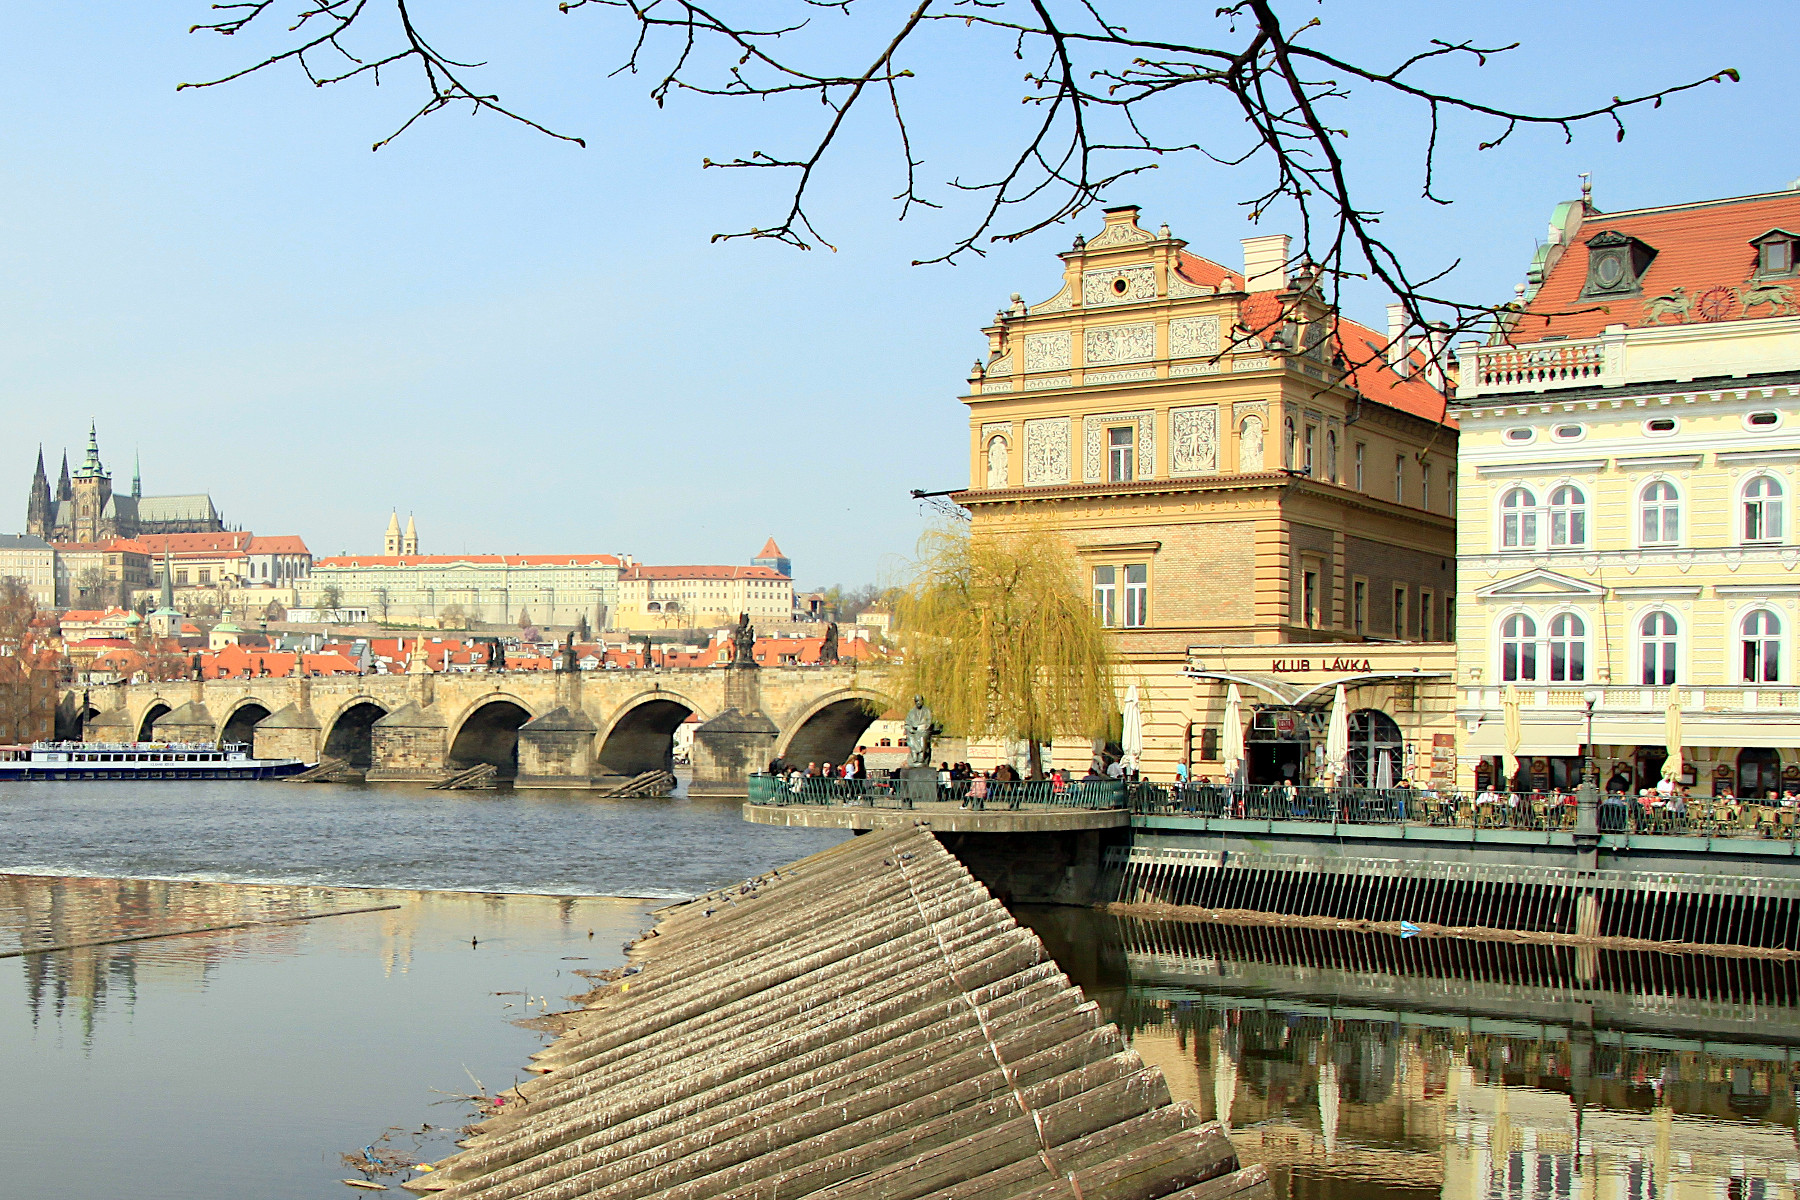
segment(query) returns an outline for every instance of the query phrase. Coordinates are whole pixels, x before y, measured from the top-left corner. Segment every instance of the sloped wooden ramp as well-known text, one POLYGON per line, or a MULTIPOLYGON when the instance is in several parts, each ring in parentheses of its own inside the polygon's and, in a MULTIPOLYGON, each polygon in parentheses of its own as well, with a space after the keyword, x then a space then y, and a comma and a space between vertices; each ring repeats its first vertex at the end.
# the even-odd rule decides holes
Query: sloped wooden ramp
POLYGON ((561 1039, 536 1057, 542 1074, 431 1173, 405 1186, 483 1200, 702 1200, 903 1200, 934 1195, 970 1200, 1273 1200, 1264 1168, 1241 1169, 1224 1129, 1171 1100, 1160 1072, 1145 1065, 1025 930, 925 830, 905 829, 869 834, 732 889, 664 910, 656 927, 630 950, 639 971, 613 984, 561 1039))

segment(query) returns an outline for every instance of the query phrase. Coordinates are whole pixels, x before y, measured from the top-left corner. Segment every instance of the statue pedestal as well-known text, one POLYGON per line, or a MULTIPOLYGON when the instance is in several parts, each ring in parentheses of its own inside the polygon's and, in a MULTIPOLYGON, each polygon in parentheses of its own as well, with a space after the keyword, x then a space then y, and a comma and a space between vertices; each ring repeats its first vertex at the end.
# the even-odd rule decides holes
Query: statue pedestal
POLYGON ((938 769, 929 766, 919 767, 908 766, 899 771, 895 779, 895 795, 907 806, 938 801, 938 769))

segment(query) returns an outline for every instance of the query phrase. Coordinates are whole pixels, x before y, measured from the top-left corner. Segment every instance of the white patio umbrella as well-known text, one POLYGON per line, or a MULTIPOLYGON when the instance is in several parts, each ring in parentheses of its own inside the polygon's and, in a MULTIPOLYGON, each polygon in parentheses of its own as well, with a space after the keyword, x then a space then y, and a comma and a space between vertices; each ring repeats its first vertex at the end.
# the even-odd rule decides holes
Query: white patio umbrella
POLYGON ((1325 746, 1325 771, 1335 786, 1343 786, 1347 783, 1348 765, 1348 710, 1344 685, 1340 683, 1336 686, 1332 710, 1330 715, 1325 746))
POLYGON ((1506 791, 1511 789, 1519 768, 1518 752, 1521 744, 1520 696, 1515 685, 1509 683, 1503 694, 1504 766, 1505 777, 1498 790, 1506 791))
POLYGON ((1241 709, 1242 702, 1238 687, 1235 683, 1229 683, 1223 720, 1223 732, 1221 756, 1225 768, 1226 782, 1232 785, 1239 784, 1244 773, 1245 748, 1241 709))
POLYGON ((1682 754, 1682 713, 1679 688, 1669 687, 1665 712, 1665 747, 1667 754, 1662 773, 1662 778, 1673 781, 1679 781, 1685 769, 1682 754))
POLYGON ((1143 748, 1143 739, 1141 705, 1138 686, 1134 683, 1128 687, 1122 709, 1122 722, 1121 745, 1125 769, 1136 771, 1143 748))

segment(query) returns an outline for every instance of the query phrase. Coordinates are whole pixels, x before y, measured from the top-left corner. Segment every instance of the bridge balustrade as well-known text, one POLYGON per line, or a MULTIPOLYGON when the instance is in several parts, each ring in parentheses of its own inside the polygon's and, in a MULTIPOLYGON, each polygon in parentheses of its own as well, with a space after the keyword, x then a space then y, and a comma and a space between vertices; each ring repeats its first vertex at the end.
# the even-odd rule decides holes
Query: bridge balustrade
POLYGON ((747 784, 750 803, 775 806, 806 805, 911 808, 923 803, 948 804, 973 810, 1070 809, 1108 810, 1127 808, 1126 784, 1117 780, 1076 780, 1058 784, 1048 779, 1007 782, 962 779, 944 783, 913 781, 887 775, 864 779, 803 777, 796 781, 764 773, 751 775, 747 784))

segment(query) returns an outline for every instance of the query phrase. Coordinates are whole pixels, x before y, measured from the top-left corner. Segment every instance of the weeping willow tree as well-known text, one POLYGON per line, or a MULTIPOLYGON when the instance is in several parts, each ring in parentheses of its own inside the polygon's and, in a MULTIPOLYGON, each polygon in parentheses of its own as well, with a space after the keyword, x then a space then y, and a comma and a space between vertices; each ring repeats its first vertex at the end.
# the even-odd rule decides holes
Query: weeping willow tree
POLYGON ((897 667, 900 695, 922 695, 947 730, 967 736, 1027 740, 1032 777, 1042 776, 1041 743, 1057 734, 1101 735, 1111 725, 1115 713, 1110 646, 1078 575, 1072 546, 1047 530, 1031 529, 1013 533, 973 532, 963 528, 931 532, 921 541, 919 558, 894 607, 904 657, 897 667))

